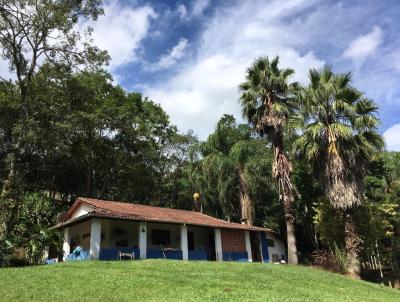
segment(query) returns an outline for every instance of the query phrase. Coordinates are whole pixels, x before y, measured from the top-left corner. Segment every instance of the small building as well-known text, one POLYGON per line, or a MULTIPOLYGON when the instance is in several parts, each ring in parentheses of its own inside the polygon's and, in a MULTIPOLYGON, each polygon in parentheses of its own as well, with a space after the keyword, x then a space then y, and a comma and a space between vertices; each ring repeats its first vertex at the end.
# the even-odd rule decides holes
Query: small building
POLYGON ((117 260, 121 253, 131 255, 136 259, 160 258, 165 259, 200 260, 274 262, 287 257, 283 243, 275 237, 274 232, 269 229, 224 221, 198 212, 148 206, 144 205, 85 198, 78 198, 69 210, 63 222, 54 227, 64 231, 64 241, 63 246, 64 260, 71 259, 71 253, 78 245, 87 255, 84 259, 101 260, 117 260))

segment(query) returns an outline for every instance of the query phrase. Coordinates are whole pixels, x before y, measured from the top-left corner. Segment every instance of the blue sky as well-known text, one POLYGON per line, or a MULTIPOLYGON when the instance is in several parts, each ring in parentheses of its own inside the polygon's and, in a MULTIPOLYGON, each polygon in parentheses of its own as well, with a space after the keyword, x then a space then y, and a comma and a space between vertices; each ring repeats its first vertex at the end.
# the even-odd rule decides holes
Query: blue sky
POLYGON ((287 0, 267 1, 203 0, 183 1, 105 0, 105 15, 94 24, 81 24, 92 26, 94 43, 110 52, 112 60, 109 69, 117 82, 129 91, 140 91, 161 105, 182 132, 191 129, 202 139, 213 130, 218 119, 225 113, 233 114, 241 121, 237 87, 243 79, 246 67, 259 55, 280 56, 282 66, 294 68, 296 72, 294 80, 307 84, 307 72, 310 67, 320 68, 326 64, 332 65, 337 72, 352 71, 355 85, 380 106, 379 112, 382 122, 380 129, 385 138, 389 150, 400 150, 400 1, 396 0, 348 0, 339 2, 327 0, 287 0))

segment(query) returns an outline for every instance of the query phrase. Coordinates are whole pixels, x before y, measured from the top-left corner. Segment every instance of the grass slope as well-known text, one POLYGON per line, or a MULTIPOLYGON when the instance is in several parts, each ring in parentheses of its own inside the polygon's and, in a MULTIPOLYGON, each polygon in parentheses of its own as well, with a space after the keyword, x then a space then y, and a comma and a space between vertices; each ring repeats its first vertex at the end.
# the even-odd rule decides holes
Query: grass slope
POLYGON ((54 265, 20 268, 0 269, 0 301, 166 301, 355 301, 400 301, 400 292, 383 286, 350 279, 334 274, 310 268, 298 266, 251 263, 207 262, 193 262, 154 260, 127 262, 98 262, 94 261, 62 263, 54 265))

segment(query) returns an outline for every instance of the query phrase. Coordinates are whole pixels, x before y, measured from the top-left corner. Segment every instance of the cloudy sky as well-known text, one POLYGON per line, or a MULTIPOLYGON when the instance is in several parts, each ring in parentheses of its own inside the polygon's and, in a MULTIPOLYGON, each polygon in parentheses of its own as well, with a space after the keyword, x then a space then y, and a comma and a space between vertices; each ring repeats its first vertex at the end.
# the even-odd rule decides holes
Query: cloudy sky
POLYGON ((108 50, 112 60, 109 69, 117 82, 129 91, 140 91, 161 105, 181 131, 192 129, 202 139, 214 129, 216 122, 223 113, 230 113, 241 119, 237 87, 243 79, 246 67, 258 56, 280 56, 282 66, 295 68, 296 73, 293 79, 307 84, 307 72, 310 67, 320 68, 326 64, 332 65, 335 71, 352 71, 354 84, 379 104, 382 123, 380 130, 385 137, 388 150, 400 150, 400 2, 396 0, 377 1, 373 0, 345 0, 340 2, 325 0, 266 0, 262 1, 208 0, 179 1, 105 0, 105 16, 100 17, 97 23, 92 24, 94 42, 100 47, 108 50))

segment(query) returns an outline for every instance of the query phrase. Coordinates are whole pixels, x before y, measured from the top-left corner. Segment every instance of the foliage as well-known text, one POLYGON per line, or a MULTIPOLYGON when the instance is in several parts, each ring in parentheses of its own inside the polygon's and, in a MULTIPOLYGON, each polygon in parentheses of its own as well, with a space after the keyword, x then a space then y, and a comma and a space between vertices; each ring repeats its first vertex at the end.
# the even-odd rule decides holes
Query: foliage
POLYGON ((57 208, 51 200, 37 193, 28 193, 21 199, 20 208, 18 212, 17 222, 11 234, 11 239, 10 239, 14 246, 24 248, 26 255, 26 260, 30 263, 36 264, 41 262, 45 248, 48 247, 58 248, 60 240, 56 231, 50 229, 56 222, 57 215, 62 209, 60 204, 57 208))
POLYGON ((265 181, 270 181, 267 174, 263 180, 260 174, 268 164, 264 159, 271 156, 263 140, 254 137, 251 128, 246 125, 237 125, 233 116, 229 115, 224 115, 219 121, 215 130, 200 147, 203 158, 201 162, 201 171, 204 175, 207 181, 205 184, 210 190, 215 186, 218 193, 219 205, 224 215, 235 221, 241 221, 250 224, 254 224, 254 210, 257 203, 253 196, 256 196, 258 187, 265 181), (237 201, 240 203, 236 204, 232 201, 237 201))
POLYGON ((338 247, 337 243, 333 243, 333 248, 326 250, 315 250, 311 256, 314 264, 319 266, 327 270, 338 273, 345 274, 347 273, 347 255, 345 250, 338 247))
POLYGON ((79 20, 90 18, 95 20, 102 13, 101 0, 66 1, 48 0, 39 1, 29 0, 0 0, 0 46, 2 59, 6 61, 16 80, 9 84, 3 83, 2 86, 12 86, 8 90, 10 98, 6 105, 11 105, 11 111, 4 111, 7 117, 6 121, 11 123, 2 129, 3 151, 6 159, 1 163, 6 175, 2 177, 1 206, 3 210, 0 214, 0 241, 7 240, 17 220, 20 198, 27 189, 25 180, 27 176, 26 157, 32 156, 32 148, 27 148, 26 143, 31 140, 31 133, 36 131, 34 122, 36 113, 33 109, 34 97, 31 90, 34 77, 44 64, 50 63, 54 65, 62 64, 75 68, 86 66, 92 68, 102 67, 109 59, 106 51, 102 51, 90 44, 90 28, 86 34, 88 39, 82 43, 80 35, 76 29, 79 20))
MULTIPOLYGON (((47 65, 38 73, 33 81, 31 93, 34 98, 31 107, 35 114, 23 123, 29 123, 31 129, 23 144, 25 151, 24 157, 20 159, 20 164, 25 170, 23 181, 31 191, 44 190, 61 193, 66 202, 72 201, 78 195, 126 200, 138 200, 144 202, 149 202, 163 175, 162 167, 167 158, 162 154, 164 146, 175 136, 176 129, 169 124, 168 117, 160 107, 151 101, 144 98, 139 94, 128 94, 119 87, 112 85, 110 76, 103 71, 86 71, 74 72, 67 67, 47 65)), ((16 124, 4 124, 3 130, 5 143, 12 141, 11 134, 21 121, 17 120, 16 124)), ((6 102, 0 104, 0 108, 4 106, 4 115, 12 104, 6 102)))
POLYGON ((328 66, 321 71, 310 69, 310 82, 309 87, 305 89, 301 99, 302 111, 302 134, 295 142, 293 148, 313 164, 314 168, 320 179, 327 196, 333 207, 341 209, 347 209, 361 204, 362 196, 362 180, 368 164, 373 155, 383 147, 383 141, 376 129, 379 121, 376 115, 377 107, 372 101, 364 97, 362 93, 350 85, 351 77, 349 73, 335 75, 328 66))

